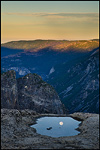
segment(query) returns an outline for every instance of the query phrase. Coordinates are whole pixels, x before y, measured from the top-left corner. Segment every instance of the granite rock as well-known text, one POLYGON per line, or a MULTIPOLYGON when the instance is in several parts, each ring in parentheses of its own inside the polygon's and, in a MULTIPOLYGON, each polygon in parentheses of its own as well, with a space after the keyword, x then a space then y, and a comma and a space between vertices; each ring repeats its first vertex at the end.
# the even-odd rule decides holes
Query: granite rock
POLYGON ((26 109, 34 110, 35 111, 41 113, 47 113, 62 114, 65 112, 64 105, 62 104, 58 95, 52 86, 42 80, 42 79, 39 75, 35 74, 27 74, 26 76, 16 79, 16 76, 15 71, 11 70, 1 75, 1 107, 4 108, 8 108, 10 109, 15 108, 19 110, 26 109))
POLYGON ((15 108, 17 100, 18 100, 18 96, 17 85, 16 75, 14 71, 12 70, 11 70, 7 72, 2 74, 1 77, 1 107, 4 108, 8 108, 12 109, 10 108, 15 108))
POLYGON ((98 114, 80 113, 76 113, 68 115, 70 116, 77 119, 82 121, 82 122, 77 130, 81 131, 79 132, 81 133, 75 136, 64 137, 60 137, 56 138, 42 135, 38 134, 35 129, 30 127, 31 124, 35 124, 36 123, 36 119, 37 117, 46 116, 67 116, 64 114, 41 114, 34 112, 36 111, 25 109, 26 110, 6 109, 2 109, 1 112, 1 149, 99 149, 99 116, 98 114))

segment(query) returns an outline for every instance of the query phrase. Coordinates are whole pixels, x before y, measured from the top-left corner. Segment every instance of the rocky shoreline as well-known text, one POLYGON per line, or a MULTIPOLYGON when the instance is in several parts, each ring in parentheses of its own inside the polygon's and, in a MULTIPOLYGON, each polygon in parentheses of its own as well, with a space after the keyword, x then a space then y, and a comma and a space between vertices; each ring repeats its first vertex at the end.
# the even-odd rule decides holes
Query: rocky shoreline
POLYGON ((99 116, 98 114, 82 113, 77 113, 69 114, 70 117, 73 117, 74 119, 81 120, 82 122, 79 127, 78 129, 80 132, 81 133, 75 136, 63 137, 54 138, 38 134, 37 134, 35 129, 30 127, 30 125, 35 123, 37 117, 46 116, 68 116, 69 115, 64 114, 41 114, 34 112, 36 111, 25 109, 26 110, 8 109, 1 109, 1 149, 99 149, 99 116))

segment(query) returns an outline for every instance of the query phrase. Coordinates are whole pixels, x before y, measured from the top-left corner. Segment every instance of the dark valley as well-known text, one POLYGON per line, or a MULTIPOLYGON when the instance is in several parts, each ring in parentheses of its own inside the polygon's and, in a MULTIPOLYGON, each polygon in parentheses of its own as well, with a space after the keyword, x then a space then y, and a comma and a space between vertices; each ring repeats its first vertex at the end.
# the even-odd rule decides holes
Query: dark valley
POLYGON ((66 109, 68 109, 69 113, 78 112, 82 112, 99 113, 99 40, 94 39, 94 40, 71 41, 61 40, 45 40, 23 41, 15 41, 2 44, 1 49, 1 73, 5 72, 9 70, 15 70, 17 79, 19 82, 20 80, 19 78, 31 73, 35 73, 41 76, 43 80, 53 86, 57 92, 60 98, 61 102, 65 105, 66 109))

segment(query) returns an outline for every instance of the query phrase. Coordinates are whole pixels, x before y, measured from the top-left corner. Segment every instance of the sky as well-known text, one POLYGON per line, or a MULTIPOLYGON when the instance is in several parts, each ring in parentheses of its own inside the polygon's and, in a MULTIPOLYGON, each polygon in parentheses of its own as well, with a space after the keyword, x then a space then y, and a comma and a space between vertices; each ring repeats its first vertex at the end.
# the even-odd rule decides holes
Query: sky
POLYGON ((4 43, 10 41, 27 40, 44 39, 65 40, 79 40, 98 39, 99 37, 99 1, 1 1, 1 43, 4 43))

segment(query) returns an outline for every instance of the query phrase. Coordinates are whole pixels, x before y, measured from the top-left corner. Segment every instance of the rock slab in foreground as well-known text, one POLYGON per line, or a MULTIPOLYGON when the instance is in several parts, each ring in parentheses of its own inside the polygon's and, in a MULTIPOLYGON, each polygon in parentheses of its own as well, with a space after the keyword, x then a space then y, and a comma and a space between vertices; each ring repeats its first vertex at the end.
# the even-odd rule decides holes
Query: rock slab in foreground
POLYGON ((65 116, 64 114, 60 115, 56 114, 39 114, 34 111, 30 110, 23 110, 19 111, 14 109, 2 109, 1 112, 1 148, 4 149, 99 149, 99 116, 98 114, 80 113, 75 113, 70 115, 71 117, 76 118, 79 120, 83 120, 81 125, 79 126, 80 134, 75 136, 65 137, 54 138, 37 134, 35 129, 30 127, 30 125, 35 123, 36 119, 36 117, 47 116, 65 116))

